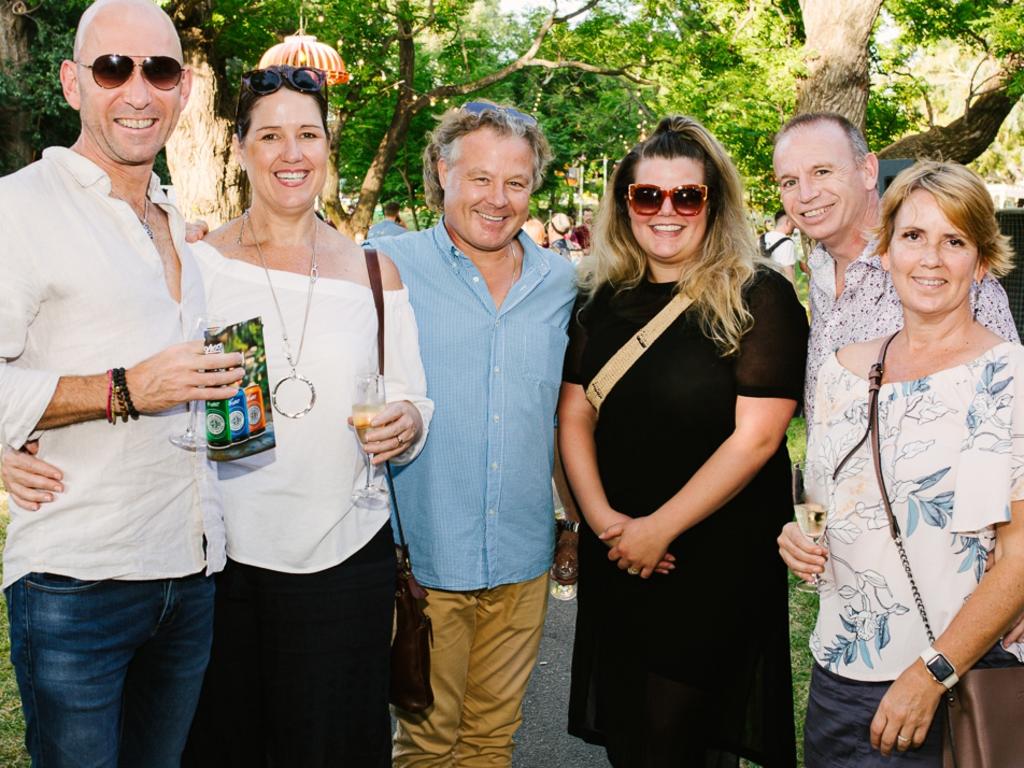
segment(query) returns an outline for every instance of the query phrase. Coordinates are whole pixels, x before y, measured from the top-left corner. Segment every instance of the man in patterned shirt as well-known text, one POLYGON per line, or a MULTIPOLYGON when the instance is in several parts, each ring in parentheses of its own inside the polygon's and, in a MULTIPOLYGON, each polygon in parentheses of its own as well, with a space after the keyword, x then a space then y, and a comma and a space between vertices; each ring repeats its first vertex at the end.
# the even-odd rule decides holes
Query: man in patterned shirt
MULTIPOLYGON (((832 113, 802 113, 785 124, 775 137, 773 162, 783 208, 796 227, 818 243, 807 260, 811 271, 809 287, 811 322, 805 385, 805 410, 810 423, 818 370, 830 354, 847 345, 892 334, 903 325, 902 307, 888 272, 882 269, 880 258, 872 253, 871 231, 878 219, 880 202, 876 186, 879 162, 859 129, 842 116, 832 113)), ((978 321, 1006 340, 1019 341, 1004 289, 994 278, 987 276, 972 289, 971 300, 978 321)))

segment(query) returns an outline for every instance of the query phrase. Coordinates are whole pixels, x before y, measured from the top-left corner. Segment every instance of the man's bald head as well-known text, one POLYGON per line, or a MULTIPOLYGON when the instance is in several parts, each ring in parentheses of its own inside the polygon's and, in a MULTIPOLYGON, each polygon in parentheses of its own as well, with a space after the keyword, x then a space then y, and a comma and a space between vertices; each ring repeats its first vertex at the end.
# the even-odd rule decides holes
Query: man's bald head
MULTIPOLYGON (((154 31, 159 30, 173 37, 173 44, 176 48, 176 58, 180 61, 184 58, 177 32, 170 17, 152 0, 98 0, 86 9, 79 22, 74 43, 73 56, 78 61, 83 50, 98 37, 102 37, 105 25, 111 22, 115 23, 127 13, 138 19, 150 17, 154 25, 154 31)), ((104 51, 98 53, 113 53, 129 55, 139 54, 148 55, 148 51, 104 51)), ((140 45, 146 44, 140 40, 140 45)))

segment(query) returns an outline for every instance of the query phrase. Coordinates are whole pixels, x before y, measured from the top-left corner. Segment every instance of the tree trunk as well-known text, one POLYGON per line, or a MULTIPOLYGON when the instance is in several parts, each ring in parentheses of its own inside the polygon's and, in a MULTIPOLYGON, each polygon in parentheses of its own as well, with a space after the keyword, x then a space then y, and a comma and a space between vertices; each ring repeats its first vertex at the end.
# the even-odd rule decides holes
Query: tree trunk
POLYGON ((202 32, 203 21, 210 18, 210 2, 183 2, 178 5, 177 14, 170 8, 180 32, 186 65, 192 69, 193 79, 190 99, 167 146, 167 158, 180 210, 187 219, 203 218, 213 228, 241 214, 246 204, 248 193, 247 182, 239 166, 231 157, 232 117, 228 115, 229 106, 224 104, 223 95, 215 68, 211 62, 211 45, 202 32))
POLYGON ((797 114, 825 111, 836 112, 846 117, 863 130, 870 83, 869 78, 868 41, 883 0, 800 0, 806 36, 804 61, 809 75, 798 84, 797 114))
POLYGON ((998 89, 986 92, 971 104, 963 115, 946 126, 937 126, 927 131, 905 137, 883 149, 878 153, 881 158, 929 158, 955 161, 964 164, 971 162, 984 152, 995 139, 1002 124, 1018 100, 1008 96, 1005 85, 998 89))
POLYGON ((374 210, 381 193, 386 175, 392 164, 399 149, 405 141, 414 115, 409 100, 401 99, 395 110, 388 131, 381 140, 372 162, 366 173, 360 190, 358 202, 347 222, 351 234, 360 233, 365 234, 371 224, 374 210))
MULTIPOLYGON (((28 24, 22 14, 25 9, 23 3, 0 0, 0 70, 6 74, 14 72, 29 59, 29 34, 28 24)), ((28 137, 28 127, 25 113, 18 104, 0 105, 0 152, 4 165, 12 169, 22 167, 33 161, 33 152, 28 137)))

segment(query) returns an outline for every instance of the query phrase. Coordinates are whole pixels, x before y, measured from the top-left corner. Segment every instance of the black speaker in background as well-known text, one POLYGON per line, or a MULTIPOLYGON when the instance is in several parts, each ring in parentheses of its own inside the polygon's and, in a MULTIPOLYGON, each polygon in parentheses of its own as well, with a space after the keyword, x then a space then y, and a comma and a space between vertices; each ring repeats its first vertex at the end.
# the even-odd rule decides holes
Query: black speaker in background
POLYGON ((1001 232, 1009 237, 1014 254, 1014 268, 1009 274, 1001 279, 1009 301, 1009 306, 1019 333, 1024 340, 1024 208, 1014 208, 996 210, 996 216, 1001 232))
POLYGON ((899 159, 880 159, 876 185, 879 196, 882 196, 888 187, 899 173, 905 169, 913 165, 916 161, 910 158, 901 158, 899 159))

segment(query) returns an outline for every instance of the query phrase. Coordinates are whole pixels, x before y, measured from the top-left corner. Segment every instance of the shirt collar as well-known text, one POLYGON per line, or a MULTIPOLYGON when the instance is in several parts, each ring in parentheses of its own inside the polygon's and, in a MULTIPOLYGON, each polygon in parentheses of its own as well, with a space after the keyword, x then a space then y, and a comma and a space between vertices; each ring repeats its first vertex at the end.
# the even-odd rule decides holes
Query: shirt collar
MULTIPOLYGON (((524 258, 521 274, 525 274, 528 270, 535 269, 541 277, 545 276, 551 269, 550 259, 553 253, 541 248, 521 229, 515 237, 523 248, 524 258)), ((449 262, 455 264, 459 258, 468 258, 454 243, 445 225, 445 218, 443 215, 434 229, 433 236, 437 252, 449 262)))
MULTIPOLYGON (((873 239, 868 241, 858 258, 851 262, 849 266, 856 264, 863 264, 871 268, 882 270, 881 257, 874 253, 877 242, 877 240, 873 239)), ((834 260, 823 243, 818 242, 809 257, 812 267, 817 263, 821 263, 827 260, 834 265, 834 260)))
MULTIPOLYGON (((83 188, 95 187, 98 191, 107 196, 111 194, 112 185, 108 174, 99 166, 91 160, 71 148, 53 146, 43 150, 43 157, 57 164, 83 188)), ((169 204, 169 200, 161 186, 159 177, 155 173, 151 173, 148 192, 151 201, 156 204, 169 204)))

